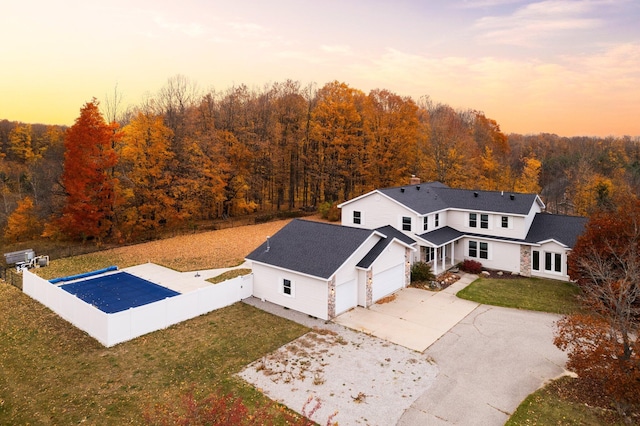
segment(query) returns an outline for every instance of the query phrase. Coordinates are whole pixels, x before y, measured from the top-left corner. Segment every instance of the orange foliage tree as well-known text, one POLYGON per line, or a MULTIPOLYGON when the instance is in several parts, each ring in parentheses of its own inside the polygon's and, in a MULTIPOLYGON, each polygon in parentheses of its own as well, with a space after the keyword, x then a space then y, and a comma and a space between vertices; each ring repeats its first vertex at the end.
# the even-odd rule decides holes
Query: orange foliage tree
POLYGON ((581 301, 584 313, 566 316, 559 323, 554 342, 560 349, 568 351, 568 368, 576 372, 582 380, 596 386, 613 399, 620 411, 624 412, 640 406, 640 293, 640 200, 635 200, 613 211, 604 211, 591 217, 584 233, 578 240, 569 257, 568 263, 570 276, 581 287, 583 294, 581 301))
POLYGON ((25 240, 35 237, 39 234, 42 228, 34 212, 34 204, 31 197, 26 197, 19 201, 17 207, 8 218, 4 236, 7 241, 14 242, 25 240))
POLYGON ((62 175, 62 181, 66 196, 66 202, 58 223, 63 233, 72 238, 93 239, 100 241, 114 230, 114 212, 119 200, 117 180, 114 176, 114 168, 117 163, 117 155, 113 147, 114 139, 119 138, 116 124, 108 125, 98 109, 99 102, 94 99, 84 105, 74 125, 67 130, 65 137, 64 169, 62 175))

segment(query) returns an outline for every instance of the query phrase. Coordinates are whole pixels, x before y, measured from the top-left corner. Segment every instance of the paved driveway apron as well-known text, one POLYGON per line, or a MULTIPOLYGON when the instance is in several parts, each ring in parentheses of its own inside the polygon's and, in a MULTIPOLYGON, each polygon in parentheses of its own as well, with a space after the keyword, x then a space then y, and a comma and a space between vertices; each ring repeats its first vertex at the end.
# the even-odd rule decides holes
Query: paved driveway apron
POLYGON ((454 294, 476 277, 464 275, 461 280, 445 290, 435 293, 410 288, 402 290, 392 302, 376 305, 368 309, 356 308, 336 318, 335 322, 356 330, 362 331, 426 354, 434 360, 439 369, 435 382, 428 390, 415 400, 398 421, 398 425, 503 425, 524 398, 547 381, 564 373, 566 355, 552 344, 554 325, 557 315, 482 305, 457 298, 454 294))

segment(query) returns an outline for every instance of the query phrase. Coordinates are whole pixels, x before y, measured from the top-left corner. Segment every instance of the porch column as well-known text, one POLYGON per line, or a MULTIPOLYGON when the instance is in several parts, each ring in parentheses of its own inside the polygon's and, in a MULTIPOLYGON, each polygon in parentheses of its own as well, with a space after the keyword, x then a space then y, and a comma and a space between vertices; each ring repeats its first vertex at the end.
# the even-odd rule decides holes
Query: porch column
POLYGON ((443 245, 441 248, 441 255, 442 267, 442 271, 445 272, 446 270, 446 245, 443 245))
POLYGON ((453 267, 455 263, 455 258, 454 260, 455 254, 455 242, 452 241, 451 244, 451 263, 450 263, 452 267, 453 267))
POLYGON ((434 267, 433 274, 437 276, 438 274, 438 249, 437 246, 434 250, 434 254, 433 263, 434 267))

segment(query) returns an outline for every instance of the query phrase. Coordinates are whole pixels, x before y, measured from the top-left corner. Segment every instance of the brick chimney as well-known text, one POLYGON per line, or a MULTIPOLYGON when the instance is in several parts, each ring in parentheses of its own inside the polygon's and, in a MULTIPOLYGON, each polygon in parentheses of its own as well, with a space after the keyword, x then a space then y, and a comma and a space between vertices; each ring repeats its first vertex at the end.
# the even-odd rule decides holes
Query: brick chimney
POLYGON ((415 185, 420 183, 420 178, 415 176, 416 175, 412 175, 410 179, 409 185, 415 185))

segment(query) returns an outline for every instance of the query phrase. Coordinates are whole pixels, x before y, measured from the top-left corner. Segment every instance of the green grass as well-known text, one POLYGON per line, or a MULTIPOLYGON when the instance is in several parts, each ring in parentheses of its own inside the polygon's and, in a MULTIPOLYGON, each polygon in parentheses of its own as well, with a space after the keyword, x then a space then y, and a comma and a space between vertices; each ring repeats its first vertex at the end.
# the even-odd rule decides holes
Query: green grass
POLYGON ((504 426, 537 425, 565 425, 596 426, 605 424, 612 425, 624 425, 623 421, 613 410, 606 410, 579 402, 564 396, 567 392, 562 390, 571 387, 574 379, 563 377, 551 383, 528 396, 521 404, 504 426))
POLYGON ((246 365, 305 333, 305 327, 240 303, 106 349, 96 341, 17 289, 0 281, 0 420, 0 424, 64 425, 85 422, 89 424, 142 424, 145 411, 151 410, 155 404, 166 404, 175 401, 188 390, 193 390, 196 396, 204 396, 218 390, 241 397, 248 406, 272 404, 264 395, 234 376, 246 365))
POLYGON ((240 268, 225 272, 215 277, 207 279, 206 281, 215 284, 228 280, 241 276, 247 275, 251 273, 253 269, 247 268, 240 268))
POLYGON ((536 278, 502 279, 493 279, 479 278, 464 289, 457 293, 458 297, 484 304, 553 313, 566 314, 578 311, 577 295, 581 292, 579 288, 571 283, 560 281, 536 278))

